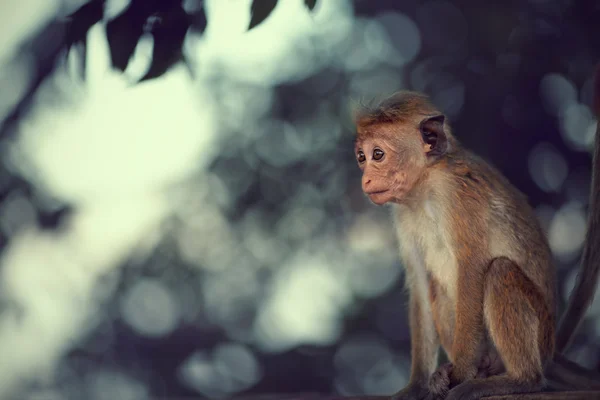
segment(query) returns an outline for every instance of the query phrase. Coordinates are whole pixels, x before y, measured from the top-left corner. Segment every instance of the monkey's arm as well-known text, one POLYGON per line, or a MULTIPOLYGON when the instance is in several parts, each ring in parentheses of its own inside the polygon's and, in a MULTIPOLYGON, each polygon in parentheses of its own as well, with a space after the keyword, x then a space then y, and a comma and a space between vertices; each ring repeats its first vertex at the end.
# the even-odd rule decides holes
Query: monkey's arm
POLYGON ((439 346, 439 338, 435 328, 431 308, 429 304, 425 272, 417 270, 407 266, 407 284, 410 289, 409 296, 409 318, 411 349, 411 374, 408 385, 391 398, 400 400, 409 399, 420 399, 427 394, 427 390, 429 378, 436 368, 439 346))
POLYGON ((434 324, 431 309, 427 300, 427 294, 418 289, 413 289, 410 294, 409 307, 409 321, 411 333, 411 372, 410 383, 416 382, 426 384, 430 376, 436 368, 439 346, 439 339, 434 324))
POLYGON ((481 354, 481 346, 484 338, 483 309, 483 286, 484 278, 482 268, 470 267, 468 268, 459 268, 457 287, 456 321, 453 339, 452 352, 454 356, 453 367, 450 375, 451 379, 451 385, 453 386, 466 380, 474 378, 477 373, 477 368, 481 354))

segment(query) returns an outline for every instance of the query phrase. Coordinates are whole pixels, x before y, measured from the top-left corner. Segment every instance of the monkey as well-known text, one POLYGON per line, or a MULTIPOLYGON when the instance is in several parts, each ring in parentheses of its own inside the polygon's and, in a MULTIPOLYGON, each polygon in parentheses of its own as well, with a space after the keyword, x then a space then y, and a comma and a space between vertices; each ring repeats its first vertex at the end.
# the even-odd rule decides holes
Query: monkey
MULTIPOLYGON (((463 146, 455 136, 448 120, 424 93, 400 91, 372 106, 361 106, 354 114, 355 127, 354 154, 362 174, 360 187, 374 205, 391 204, 401 260, 405 268, 405 283, 409 296, 408 307, 411 350, 411 372, 407 386, 393 395, 392 400, 475 400, 483 397, 540 392, 548 386, 549 378, 562 380, 562 389, 600 389, 600 380, 593 376, 577 376, 576 366, 562 356, 593 297, 600 269, 600 133, 600 122, 596 133, 588 229, 582 257, 582 268, 565 313, 557 330, 556 275, 547 238, 527 198, 496 168, 463 146), (437 358, 441 346, 450 362, 437 368, 437 358)), ((595 74, 594 112, 600 116, 600 65, 595 74)))

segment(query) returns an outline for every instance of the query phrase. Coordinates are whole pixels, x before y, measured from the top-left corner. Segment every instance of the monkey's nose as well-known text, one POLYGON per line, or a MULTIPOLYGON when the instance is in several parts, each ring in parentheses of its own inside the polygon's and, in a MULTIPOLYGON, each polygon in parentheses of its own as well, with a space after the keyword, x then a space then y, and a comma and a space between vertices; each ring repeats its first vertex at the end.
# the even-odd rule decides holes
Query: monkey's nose
POLYGON ((365 187, 366 189, 369 184, 370 184, 371 180, 371 179, 366 178, 362 180, 362 184, 364 190, 365 187))

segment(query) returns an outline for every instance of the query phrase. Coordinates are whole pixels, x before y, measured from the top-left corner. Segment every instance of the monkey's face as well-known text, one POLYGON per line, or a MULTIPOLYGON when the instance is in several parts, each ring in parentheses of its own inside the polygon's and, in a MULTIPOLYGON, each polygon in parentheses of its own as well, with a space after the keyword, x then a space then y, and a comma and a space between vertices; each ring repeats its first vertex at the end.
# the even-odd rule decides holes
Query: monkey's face
POLYGON ((359 130, 355 146, 355 155, 359 166, 362 171, 362 189, 372 202, 378 205, 382 205, 389 202, 399 203, 403 202, 425 170, 427 159, 425 145, 418 134, 402 129, 396 125, 370 127, 368 132, 359 130))

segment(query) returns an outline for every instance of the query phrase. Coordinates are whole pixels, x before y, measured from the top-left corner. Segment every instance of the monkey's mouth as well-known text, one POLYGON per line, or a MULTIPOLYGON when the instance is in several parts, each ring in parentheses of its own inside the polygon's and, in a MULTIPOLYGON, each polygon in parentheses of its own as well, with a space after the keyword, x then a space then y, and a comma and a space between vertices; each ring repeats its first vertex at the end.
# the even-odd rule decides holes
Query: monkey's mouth
POLYGON ((384 193, 388 191, 387 188, 386 190, 374 191, 369 192, 365 193, 369 196, 383 193, 384 193))

